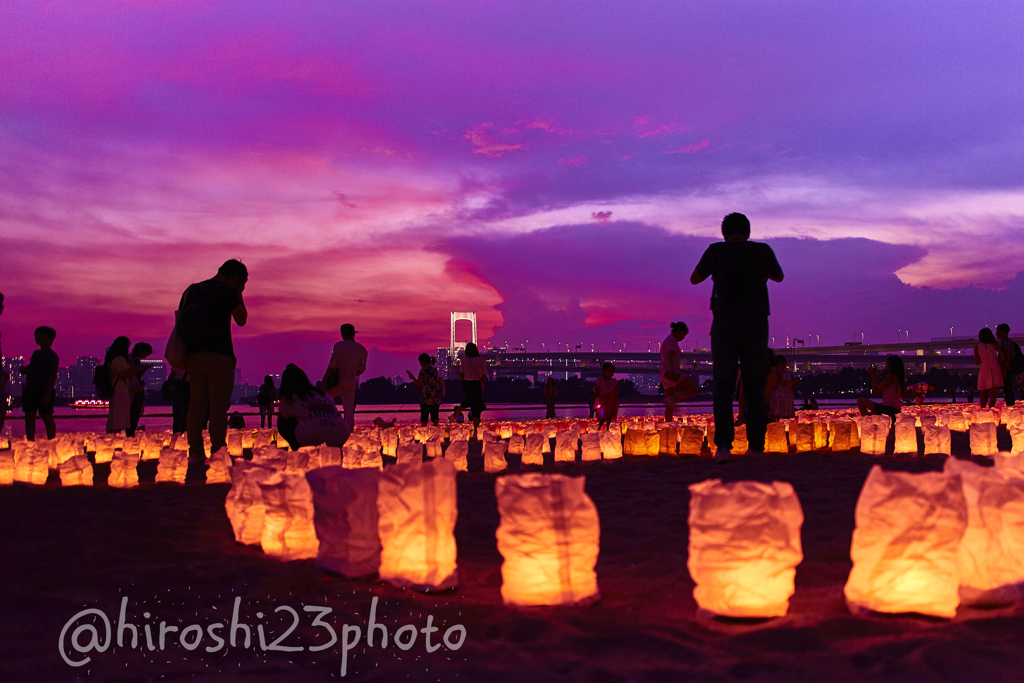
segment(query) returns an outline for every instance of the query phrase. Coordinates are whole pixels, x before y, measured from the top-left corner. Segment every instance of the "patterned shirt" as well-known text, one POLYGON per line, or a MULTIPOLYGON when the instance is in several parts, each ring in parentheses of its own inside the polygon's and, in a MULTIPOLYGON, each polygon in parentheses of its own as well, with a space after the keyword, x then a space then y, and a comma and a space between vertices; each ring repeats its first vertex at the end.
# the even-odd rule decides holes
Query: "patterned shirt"
POLYGON ((440 405, 442 401, 442 389, 441 380, 435 367, 431 366, 426 366, 421 368, 418 378, 420 385, 420 403, 424 405, 440 405))
POLYGON ((1009 368, 1013 362, 1016 352, 1014 342, 1008 337, 999 340, 1004 359, 1005 367, 1009 368))

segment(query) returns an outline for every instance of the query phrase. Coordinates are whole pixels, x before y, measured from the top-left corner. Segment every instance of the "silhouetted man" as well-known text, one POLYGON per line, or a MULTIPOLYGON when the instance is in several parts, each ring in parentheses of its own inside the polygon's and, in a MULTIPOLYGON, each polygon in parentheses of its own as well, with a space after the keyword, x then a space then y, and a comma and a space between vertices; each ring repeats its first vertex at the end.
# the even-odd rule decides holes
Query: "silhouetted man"
POLYGON ((187 426, 190 460, 202 462, 205 456, 202 432, 208 411, 211 453, 226 446, 227 414, 230 407, 236 364, 231 335, 231 319, 241 326, 246 324, 247 312, 242 296, 248 277, 247 266, 236 260, 230 260, 221 265, 215 278, 190 285, 181 298, 178 330, 189 353, 187 363, 190 392, 187 426))
POLYGON ((996 329, 996 336, 999 341, 1003 353, 1004 397, 1006 406, 1010 407, 1015 405, 1015 386, 1019 377, 1018 371, 1020 367, 1019 348, 1009 337, 1010 327, 1004 323, 998 325, 996 329))
POLYGON ((714 393, 715 461, 727 462, 730 458, 734 429, 732 405, 737 376, 737 362, 742 371, 742 385, 747 399, 746 414, 748 447, 751 452, 763 452, 766 427, 766 412, 763 398, 767 367, 769 301, 767 279, 782 282, 784 275, 772 250, 768 245, 749 241, 750 224, 745 214, 731 213, 722 220, 723 241, 709 245, 691 276, 691 284, 698 284, 711 277, 714 281, 710 306, 714 316, 711 333, 714 393))
POLYGON ((344 421, 350 433, 354 428, 355 394, 358 384, 358 377, 365 372, 368 354, 366 348, 354 340, 356 332, 354 325, 346 323, 340 326, 341 340, 334 345, 331 359, 323 379, 323 387, 329 395, 341 398, 344 414, 344 421))

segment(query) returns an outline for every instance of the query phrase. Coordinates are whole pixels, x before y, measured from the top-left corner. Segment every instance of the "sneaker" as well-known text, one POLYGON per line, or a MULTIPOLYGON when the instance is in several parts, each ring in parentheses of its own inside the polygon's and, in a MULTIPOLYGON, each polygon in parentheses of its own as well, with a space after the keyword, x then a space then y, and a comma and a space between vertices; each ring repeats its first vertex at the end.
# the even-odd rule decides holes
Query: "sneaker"
POLYGON ((730 449, 722 447, 718 447, 714 454, 713 458, 716 463, 723 464, 728 463, 731 459, 731 454, 730 449))

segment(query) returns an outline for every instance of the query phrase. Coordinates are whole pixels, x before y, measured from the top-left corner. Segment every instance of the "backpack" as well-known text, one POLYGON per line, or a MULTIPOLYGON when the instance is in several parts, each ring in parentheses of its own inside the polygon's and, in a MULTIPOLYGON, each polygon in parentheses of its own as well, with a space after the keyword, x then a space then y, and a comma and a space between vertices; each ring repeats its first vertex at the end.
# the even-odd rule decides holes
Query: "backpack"
MULTIPOLYGON (((176 320, 176 330, 181 340, 185 345, 186 349, 190 350, 194 347, 201 345, 212 336, 212 326, 207 308, 203 303, 195 302, 180 307, 176 320)), ((183 297, 183 302, 188 296, 189 292, 187 289, 183 297)), ((201 297, 203 292, 199 292, 201 297)))
POLYGON ((109 368, 107 364, 103 364, 96 367, 94 372, 93 381, 96 391, 98 398, 108 399, 113 396, 114 390, 109 368))
POLYGON ((1010 340, 1013 345, 1015 355, 1011 361, 1008 368, 1009 374, 1018 375, 1024 373, 1024 352, 1022 352, 1021 348, 1015 341, 1010 340))

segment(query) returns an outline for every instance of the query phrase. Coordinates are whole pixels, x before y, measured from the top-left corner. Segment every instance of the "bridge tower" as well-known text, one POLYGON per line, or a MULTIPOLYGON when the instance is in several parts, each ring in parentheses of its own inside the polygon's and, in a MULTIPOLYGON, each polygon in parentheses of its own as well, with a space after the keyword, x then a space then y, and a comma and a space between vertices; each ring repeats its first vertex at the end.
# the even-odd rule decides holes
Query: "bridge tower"
POLYGON ((471 312, 461 312, 451 311, 449 361, 450 363, 454 363, 458 357, 458 351, 464 351, 466 346, 465 342, 456 342, 455 336, 456 322, 460 320, 467 320, 471 322, 472 328, 471 339, 472 343, 476 344, 478 339, 477 334, 477 315, 475 311, 471 312))

